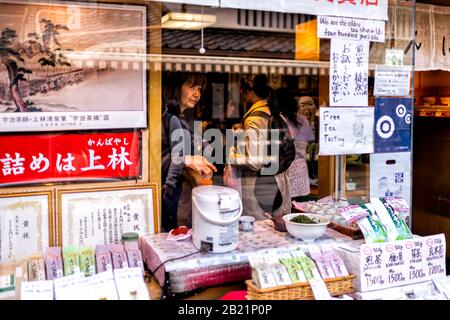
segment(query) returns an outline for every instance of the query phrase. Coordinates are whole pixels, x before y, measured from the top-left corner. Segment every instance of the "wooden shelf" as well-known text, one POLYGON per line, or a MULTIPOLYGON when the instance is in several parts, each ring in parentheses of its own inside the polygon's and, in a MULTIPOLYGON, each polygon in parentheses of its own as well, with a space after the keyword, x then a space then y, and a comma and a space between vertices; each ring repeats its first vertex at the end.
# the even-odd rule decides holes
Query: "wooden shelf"
POLYGON ((415 116, 422 117, 450 117, 450 106, 422 106, 420 107, 416 107, 415 110, 415 116))

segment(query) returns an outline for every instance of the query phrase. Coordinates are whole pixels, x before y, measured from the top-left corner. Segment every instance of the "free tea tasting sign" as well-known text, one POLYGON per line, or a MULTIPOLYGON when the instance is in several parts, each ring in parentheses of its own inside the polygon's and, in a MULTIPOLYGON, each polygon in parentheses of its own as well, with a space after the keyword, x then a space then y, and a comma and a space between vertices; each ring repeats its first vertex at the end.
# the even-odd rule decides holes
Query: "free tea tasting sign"
POLYGON ((360 275, 361 292, 377 290, 406 285, 427 281, 438 278, 445 278, 446 274, 445 260, 446 258, 446 242, 444 233, 438 235, 381 243, 365 244, 360 247, 360 255, 361 259, 359 276, 360 275))
POLYGON ((368 73, 369 51, 369 41, 363 39, 362 41, 333 38, 331 40, 329 93, 330 91, 330 106, 342 106, 346 107, 359 106, 368 106, 368 73))
POLYGON ((377 20, 369 20, 350 18, 341 17, 319 16, 318 19, 317 33, 319 38, 337 38, 351 40, 365 40, 373 42, 385 42, 385 22, 377 20))
POLYGON ((0 185, 69 181, 75 180, 80 181, 131 179, 140 176, 140 133, 134 132, 102 133, 17 135, 0 136, 0 185))
POLYGON ((336 108, 327 107, 325 108, 320 108, 320 144, 319 155, 335 155, 358 154, 372 153, 374 148, 373 141, 374 108, 369 107, 351 108, 340 107, 336 108))

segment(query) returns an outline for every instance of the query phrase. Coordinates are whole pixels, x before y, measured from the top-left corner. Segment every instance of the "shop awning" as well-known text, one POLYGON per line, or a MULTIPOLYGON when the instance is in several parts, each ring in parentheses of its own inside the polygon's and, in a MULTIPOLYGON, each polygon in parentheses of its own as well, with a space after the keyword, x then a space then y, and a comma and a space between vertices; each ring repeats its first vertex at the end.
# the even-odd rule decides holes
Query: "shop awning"
MULTIPOLYGON (((278 74, 301 75, 328 75, 329 62, 304 61, 273 59, 242 58, 234 57, 224 57, 206 56, 200 55, 196 56, 188 55, 170 55, 154 56, 150 55, 150 62, 155 63, 152 61, 159 60, 162 71, 208 72, 241 73, 267 73, 278 74)), ((158 65, 154 68, 158 70, 158 65)))
MULTIPOLYGON (((305 61, 295 60, 273 59, 244 58, 238 57, 221 57, 200 55, 178 55, 156 54, 120 53, 106 52, 71 52, 67 54, 74 66, 82 68, 93 68, 95 67, 127 70, 144 68, 156 71, 191 72, 200 72, 207 73, 211 72, 226 73, 259 73, 289 75, 319 75, 324 76, 329 75, 329 62, 325 61, 305 61)), ((375 69, 375 64, 369 64, 369 73, 372 77, 375 69)))

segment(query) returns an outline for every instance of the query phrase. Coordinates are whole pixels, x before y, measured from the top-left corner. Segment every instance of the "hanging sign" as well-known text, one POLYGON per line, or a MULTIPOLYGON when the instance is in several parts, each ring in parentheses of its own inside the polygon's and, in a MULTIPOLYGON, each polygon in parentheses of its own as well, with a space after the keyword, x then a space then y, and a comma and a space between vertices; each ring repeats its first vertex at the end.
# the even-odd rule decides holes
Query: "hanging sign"
POLYGON ((408 96, 410 91, 411 75, 411 68, 407 66, 390 66, 376 65, 375 77, 374 96, 408 96))
POLYGON ((319 38, 337 38, 351 40, 364 40, 374 42, 385 42, 385 22, 383 21, 359 19, 342 17, 318 16, 318 22, 317 33, 319 38))
POLYGON ((121 179, 129 179, 137 177, 140 173, 140 136, 138 132, 122 132, 120 133, 99 133, 65 134, 11 135, 0 137, 0 184, 19 184, 28 183, 90 180, 121 179))
POLYGON ((329 83, 330 101, 331 106, 368 106, 368 72, 369 50, 369 41, 342 40, 333 38, 331 42, 330 69, 330 79, 329 83))
POLYGON ((270 1, 250 0, 220 0, 220 7, 225 8, 234 8, 256 10, 306 14, 311 15, 317 15, 326 14, 332 16, 339 16, 361 18, 380 20, 388 20, 388 0, 307 0, 297 1, 275 0, 270 1))
MULTIPOLYGON (((450 71, 450 6, 438 6, 422 4, 417 3, 416 16, 416 38, 405 44, 404 48, 405 54, 412 55, 413 46, 415 48, 415 71, 440 70, 450 71)), ((414 32, 413 30, 408 30, 404 33, 409 33, 411 39, 414 32)), ((406 9, 405 13, 411 15, 411 11, 406 9)), ((400 33, 402 28, 395 32, 400 33)), ((411 22, 410 26, 414 25, 411 22)))
POLYGON ((375 98, 375 126, 374 131, 375 153, 400 152, 411 151, 411 123, 412 115, 410 98, 375 98))
POLYGON ((330 107, 326 108, 320 108, 320 150, 319 155, 336 155, 373 153, 373 137, 374 109, 370 107, 360 108, 333 108, 330 107))
POLYGON ((361 260, 359 273, 360 277, 361 292, 378 290, 426 281, 437 278, 445 278, 446 274, 446 242, 444 233, 432 236, 422 237, 392 242, 365 244, 360 247, 360 254, 361 260))

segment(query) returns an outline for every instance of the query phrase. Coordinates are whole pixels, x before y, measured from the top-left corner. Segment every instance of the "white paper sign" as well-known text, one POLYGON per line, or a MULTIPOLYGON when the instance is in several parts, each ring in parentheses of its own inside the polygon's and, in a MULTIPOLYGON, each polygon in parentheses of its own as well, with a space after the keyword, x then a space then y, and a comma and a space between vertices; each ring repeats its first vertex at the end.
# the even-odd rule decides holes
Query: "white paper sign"
POLYGON ((143 274, 141 268, 137 267, 138 268, 130 268, 114 269, 114 275, 118 294, 120 300, 151 300, 146 286, 144 280, 143 274))
POLYGON ((87 280, 82 273, 76 273, 76 274, 68 276, 61 278, 54 279, 54 284, 55 300, 86 300, 89 296, 87 284, 87 280))
POLYGON ((320 16, 318 18, 318 27, 317 34, 319 38, 337 38, 351 40, 364 40, 374 42, 385 42, 385 21, 359 19, 342 17, 320 16))
POLYGON ((410 200, 411 194, 411 152, 400 152, 398 153, 390 153, 370 154, 370 197, 402 197, 411 209, 411 204, 410 200))
POLYGON ((390 66, 376 65, 375 79, 374 96, 408 96, 410 91, 411 75, 411 68, 407 66, 390 66))
POLYGON ((118 300, 118 296, 113 273, 112 270, 107 270, 109 271, 99 273, 94 275, 87 278, 87 285, 89 293, 90 294, 89 299, 94 300, 118 300))
POLYGON ((0 198, 0 263, 4 263, 28 257, 33 254, 39 253, 44 254, 46 248, 49 244, 49 220, 48 195, 33 195, 31 196, 17 196, 0 198))
POLYGON ((325 283, 322 279, 313 279, 315 280, 310 280, 308 281, 311 287, 315 300, 330 300, 331 296, 325 283))
POLYGON ((403 50, 393 49, 386 49, 385 52, 385 64, 389 66, 402 66, 404 63, 404 58, 403 60, 404 52, 403 50))
POLYGON ((25 281, 21 283, 21 300, 53 300, 54 296, 53 285, 53 280, 46 281, 31 281, 27 282, 25 281))
POLYGON ((318 15, 326 13, 327 15, 353 17, 382 20, 388 20, 388 0, 359 0, 345 1, 337 0, 333 1, 327 0, 299 0, 295 1, 289 0, 273 0, 269 1, 253 0, 220 0, 220 7, 227 8, 237 8, 254 10, 275 11, 280 12, 297 13, 313 15, 318 15))
POLYGON ((336 155, 372 153, 374 148, 373 140, 374 108, 369 107, 361 108, 320 108, 320 134, 319 155, 336 155))
POLYGON ((369 41, 344 40, 333 38, 331 40, 330 69, 330 79, 329 83, 330 101, 330 106, 368 106, 368 73, 369 51, 369 41))
POLYGON ((360 278, 361 292, 377 290, 394 287, 426 281, 437 278, 445 278, 446 272, 445 264, 446 258, 446 243, 444 234, 429 236, 397 241, 374 244, 365 244, 361 246, 360 251, 361 261, 359 274, 360 278))

